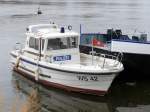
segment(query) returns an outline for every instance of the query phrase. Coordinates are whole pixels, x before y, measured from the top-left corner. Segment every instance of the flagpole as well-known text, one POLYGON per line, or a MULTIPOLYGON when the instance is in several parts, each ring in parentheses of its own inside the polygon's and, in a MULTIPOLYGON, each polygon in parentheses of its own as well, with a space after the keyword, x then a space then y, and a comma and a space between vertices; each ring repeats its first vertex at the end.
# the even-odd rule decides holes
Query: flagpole
POLYGON ((92 38, 92 66, 93 64, 93 36, 92 38))
POLYGON ((82 28, 81 23, 80 25, 80 43, 81 45, 81 40, 82 28))

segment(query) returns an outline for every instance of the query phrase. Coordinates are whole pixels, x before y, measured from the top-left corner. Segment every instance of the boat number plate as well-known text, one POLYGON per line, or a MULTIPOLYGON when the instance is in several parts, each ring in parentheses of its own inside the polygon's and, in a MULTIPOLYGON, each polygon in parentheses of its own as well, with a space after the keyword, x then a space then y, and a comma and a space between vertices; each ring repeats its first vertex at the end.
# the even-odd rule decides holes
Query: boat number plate
POLYGON ((57 56, 53 57, 54 61, 60 61, 71 60, 71 55, 64 55, 62 56, 57 56))
POLYGON ((96 76, 77 76, 78 80, 85 81, 98 81, 98 77, 96 76))

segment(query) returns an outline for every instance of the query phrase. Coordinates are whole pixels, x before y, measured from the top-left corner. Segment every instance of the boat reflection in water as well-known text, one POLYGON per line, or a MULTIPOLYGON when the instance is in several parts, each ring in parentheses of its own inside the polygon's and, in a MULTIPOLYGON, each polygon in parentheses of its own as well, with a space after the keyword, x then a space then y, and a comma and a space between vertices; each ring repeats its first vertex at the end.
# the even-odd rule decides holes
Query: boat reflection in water
POLYGON ((18 112, 71 112, 122 112, 150 112, 150 98, 149 100, 150 95, 150 91, 149 86, 150 88, 150 82, 147 80, 141 81, 127 82, 119 80, 115 80, 110 89, 110 93, 104 97, 88 95, 63 91, 59 89, 51 88, 47 88, 32 81, 15 72, 14 71, 12 77, 13 75, 12 81, 15 88, 14 90, 21 95, 21 100, 25 99, 23 104, 25 105, 19 107, 21 111, 18 112), (22 97, 23 95, 25 98, 22 97))
MULTIPOLYGON (((64 91, 55 89, 53 88, 48 88, 48 89, 26 78, 15 72, 13 72, 13 84, 15 88, 19 93, 23 94, 23 96, 27 97, 23 106, 19 107, 22 112, 110 112, 108 107, 107 103, 106 103, 102 101, 100 102, 96 100, 98 99, 93 100, 89 98, 85 98, 92 95, 85 95, 73 93, 68 93, 64 91)), ((96 97, 96 98, 98 97, 94 96, 92 97, 96 97)))

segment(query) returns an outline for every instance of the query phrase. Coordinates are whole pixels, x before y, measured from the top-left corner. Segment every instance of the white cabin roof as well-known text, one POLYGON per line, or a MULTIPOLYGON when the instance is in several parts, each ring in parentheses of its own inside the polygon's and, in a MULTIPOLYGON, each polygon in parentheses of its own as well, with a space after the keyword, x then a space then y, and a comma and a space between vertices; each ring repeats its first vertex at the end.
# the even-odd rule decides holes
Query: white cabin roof
POLYGON ((62 38, 75 36, 79 36, 79 35, 78 33, 71 30, 65 29, 65 32, 63 33, 61 33, 61 28, 60 28, 55 24, 39 24, 37 25, 31 25, 27 28, 27 32, 26 34, 30 36, 34 36, 36 38, 62 38))

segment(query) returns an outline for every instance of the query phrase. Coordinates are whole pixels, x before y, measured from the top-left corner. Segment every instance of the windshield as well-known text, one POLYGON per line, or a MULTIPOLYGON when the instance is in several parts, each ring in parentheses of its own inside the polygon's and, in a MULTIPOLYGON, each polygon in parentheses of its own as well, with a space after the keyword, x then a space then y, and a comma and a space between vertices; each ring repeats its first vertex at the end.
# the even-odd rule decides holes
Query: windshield
POLYGON ((78 37, 65 37, 67 38, 63 38, 49 39, 48 41, 47 50, 55 50, 62 49, 77 48, 78 46, 78 39, 77 41, 78 37))

